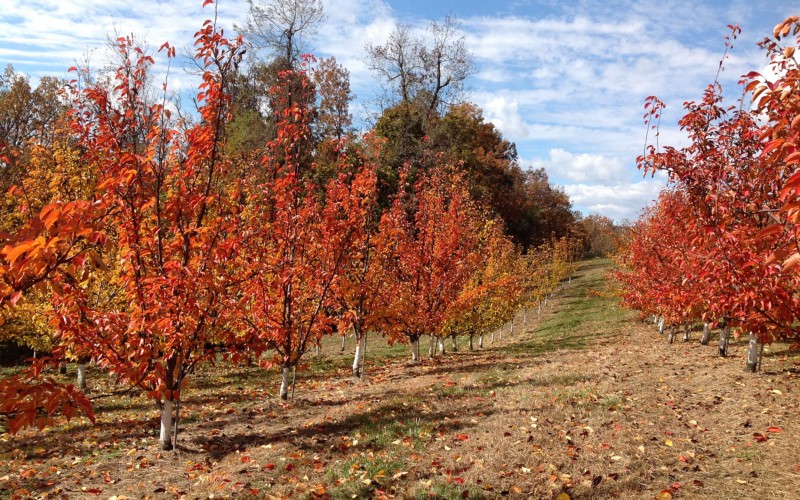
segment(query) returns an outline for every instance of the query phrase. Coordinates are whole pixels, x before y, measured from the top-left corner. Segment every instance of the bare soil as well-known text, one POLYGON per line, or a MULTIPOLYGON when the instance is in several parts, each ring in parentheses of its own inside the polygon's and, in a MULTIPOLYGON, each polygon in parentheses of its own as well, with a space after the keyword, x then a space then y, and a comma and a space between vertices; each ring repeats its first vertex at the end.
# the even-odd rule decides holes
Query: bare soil
MULTIPOLYGON (((698 333, 687 343, 668 344, 653 326, 618 308, 615 299, 603 296, 607 261, 584 262, 570 283, 563 283, 539 316, 534 309, 517 317, 514 332, 485 338, 482 350, 452 352, 412 365, 403 349, 373 339, 366 381, 349 377, 348 354, 338 353, 338 339, 331 339, 300 375, 294 402, 282 403, 276 397, 278 374, 222 363, 199 372, 183 408, 179 451, 163 452, 157 446, 157 414, 152 403, 140 395, 98 398, 98 424, 79 420, 42 431, 0 436, 0 497, 25 498, 473 498, 705 498, 796 498, 800 489, 799 357, 782 344, 767 347, 761 374, 744 373, 745 342, 732 343, 729 358, 718 357, 715 346, 700 346, 698 333)), ((93 394, 100 395, 113 389, 102 374, 94 373, 93 394)))

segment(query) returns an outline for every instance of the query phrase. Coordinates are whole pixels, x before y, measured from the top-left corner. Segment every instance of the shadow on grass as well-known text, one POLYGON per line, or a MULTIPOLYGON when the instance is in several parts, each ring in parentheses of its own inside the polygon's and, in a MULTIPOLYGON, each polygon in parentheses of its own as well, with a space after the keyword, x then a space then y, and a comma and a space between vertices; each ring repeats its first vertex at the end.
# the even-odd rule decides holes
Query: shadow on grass
MULTIPOLYGON (((309 453, 315 453, 338 449, 343 459, 356 450, 369 450, 375 452, 382 450, 396 440, 410 435, 416 439, 429 440, 440 433, 455 432, 476 425, 466 422, 452 419, 452 413, 443 409, 428 411, 420 410, 421 399, 407 394, 403 394, 373 409, 352 414, 339 421, 321 423, 317 425, 304 425, 300 416, 296 417, 295 424, 276 429, 273 425, 268 431, 260 432, 258 428, 270 422, 253 423, 247 415, 230 415, 226 427, 230 429, 235 424, 240 424, 254 431, 207 437, 194 436, 186 438, 181 447, 186 451, 208 454, 212 459, 219 460, 234 452, 269 444, 284 444, 309 453), (342 443, 341 438, 349 435, 357 430, 363 437, 356 446, 335 446, 342 443)), ((491 415, 495 411, 490 399, 478 401, 473 398, 468 399, 475 412, 491 415)))

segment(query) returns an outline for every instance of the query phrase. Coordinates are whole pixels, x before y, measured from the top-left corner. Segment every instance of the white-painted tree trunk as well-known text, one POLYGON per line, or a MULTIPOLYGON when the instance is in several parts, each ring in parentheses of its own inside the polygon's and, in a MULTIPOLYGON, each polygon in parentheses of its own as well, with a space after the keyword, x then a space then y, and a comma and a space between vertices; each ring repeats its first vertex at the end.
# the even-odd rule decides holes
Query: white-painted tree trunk
POLYGON ((87 388, 86 379, 86 365, 83 363, 79 363, 77 366, 77 385, 80 390, 84 392, 87 388))
POLYGON ((419 347, 419 338, 416 339, 411 342, 412 360, 414 362, 419 362, 420 360, 419 347))
POLYGON ((658 326, 658 334, 663 335, 665 328, 665 320, 664 316, 659 317, 658 326))
POLYGON ((749 332, 749 338, 746 365, 746 370, 752 373, 756 373, 758 369, 759 347, 758 337, 752 332, 749 332))
POLYGON ((479 336, 478 343, 478 347, 482 349, 483 347, 483 335, 482 332, 479 336))
POLYGON ((346 335, 342 335, 341 348, 341 352, 344 352, 346 348, 346 335))
POLYGON ((445 348, 444 339, 441 338, 437 336, 436 338, 437 348, 438 354, 445 354, 445 348))
POLYGON ((676 326, 670 326, 669 330, 668 339, 668 340, 670 344, 674 342, 676 334, 676 326))
POLYGON ((526 325, 527 325, 527 307, 523 309, 523 324, 526 325))
POLYGON ((513 317, 510 323, 509 335, 513 335, 514 331, 514 322, 513 317))
POLYGON ((568 279, 568 284, 571 284, 572 277, 570 275, 568 279))
POLYGON ((683 340, 684 342, 688 342, 690 338, 690 326, 691 325, 687 324, 685 325, 684 326, 684 333, 683 340))
POLYGON ((451 337, 452 341, 452 350, 453 352, 457 352, 458 349, 457 340, 456 336, 452 336, 454 337, 451 337))
POLYGON ((542 304, 540 300, 537 305, 538 309, 537 310, 537 315, 541 315, 542 309, 542 304))
POLYGON ((165 400, 162 404, 161 411, 161 416, 160 437, 159 441, 160 445, 163 450, 173 450, 172 434, 173 428, 172 422, 173 402, 169 400, 165 400))
POLYGON ((707 345, 710 343, 711 335, 711 328, 709 323, 708 322, 704 322, 703 331, 703 333, 700 341, 702 345, 707 345))
POLYGON ((728 355, 728 346, 730 331, 730 327, 726 325, 722 329, 719 336, 718 348, 718 352, 720 356, 725 357, 728 355))
POLYGON ((361 360, 363 351, 362 348, 362 343, 359 339, 356 343, 353 365, 352 363, 352 372, 354 377, 359 378, 361 377, 361 360))
POLYGON ((492 343, 494 343, 495 339, 495 333, 496 332, 492 331, 490 341, 492 343))
POLYGON ((280 395, 281 400, 288 400, 289 396, 289 387, 291 371, 291 367, 286 366, 282 368, 281 378, 280 395))
POLYGON ((318 356, 321 354, 321 345, 320 343, 316 343, 315 346, 315 355, 318 356))

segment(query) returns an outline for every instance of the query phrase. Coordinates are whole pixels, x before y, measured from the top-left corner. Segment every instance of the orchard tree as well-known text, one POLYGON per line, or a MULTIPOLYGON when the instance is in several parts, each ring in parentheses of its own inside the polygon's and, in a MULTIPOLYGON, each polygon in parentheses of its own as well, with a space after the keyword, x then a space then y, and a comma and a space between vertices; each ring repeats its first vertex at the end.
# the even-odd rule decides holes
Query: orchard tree
MULTIPOLYGON (((146 101, 145 82, 154 60, 128 38, 117 39, 117 48, 124 62, 115 75, 114 87, 73 83, 74 100, 73 129, 78 134, 85 161, 97 165, 99 178, 98 191, 104 191, 109 210, 105 223, 116 232, 119 286, 122 306, 109 310, 92 309, 85 286, 79 279, 67 279, 56 305, 59 316, 58 330, 64 344, 81 354, 91 355, 99 365, 118 377, 121 382, 141 388, 159 405, 161 416, 160 443, 165 450, 176 446, 181 394, 189 376, 200 363, 215 359, 214 345, 234 343, 222 321, 233 282, 226 263, 239 244, 238 182, 230 182, 230 165, 223 152, 225 126, 229 117, 229 78, 241 57, 241 39, 228 39, 213 21, 206 21, 196 35, 196 56, 204 70, 197 99, 200 104, 198 122, 187 129, 172 121, 164 102, 153 104, 146 101)), ((162 48, 170 59, 176 52, 167 43, 162 48)))
POLYGON ((412 361, 419 361, 419 340, 422 335, 439 336, 446 317, 446 310, 456 298, 477 266, 480 258, 478 247, 481 222, 486 218, 472 200, 463 176, 446 165, 440 165, 415 183, 412 196, 401 192, 381 221, 381 237, 397 241, 397 252, 389 267, 392 276, 394 293, 390 301, 389 333, 392 341, 410 342, 412 347, 412 361))
MULTIPOLYGON (((351 264, 353 248, 364 240, 365 221, 375 207, 375 163, 357 160, 353 170, 346 155, 341 153, 339 173, 320 191, 314 181, 315 168, 308 140, 311 123, 311 99, 298 98, 277 117, 278 137, 271 143, 261 165, 266 181, 256 185, 249 196, 245 239, 241 249, 242 284, 237 306, 239 321, 244 332, 244 344, 257 355, 271 348, 275 354, 266 364, 279 366, 282 375, 280 398, 289 399, 289 380, 292 369, 296 371, 303 355, 325 335, 330 333, 336 320, 332 315, 333 291, 340 277, 351 264)), ((305 82, 302 88, 310 92, 312 84, 305 73, 281 75, 285 85, 273 89, 276 98, 289 97, 287 91, 299 81, 305 82)))

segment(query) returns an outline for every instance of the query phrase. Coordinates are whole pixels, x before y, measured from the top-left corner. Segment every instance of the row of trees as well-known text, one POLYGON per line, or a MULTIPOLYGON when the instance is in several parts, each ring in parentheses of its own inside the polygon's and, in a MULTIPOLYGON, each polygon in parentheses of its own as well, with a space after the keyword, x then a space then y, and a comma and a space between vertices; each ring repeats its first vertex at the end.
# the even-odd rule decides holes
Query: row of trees
MULTIPOLYGON (((617 276, 624 286, 624 303, 644 313, 660 317, 669 325, 686 325, 701 321, 723 327, 719 345, 720 355, 726 355, 730 327, 749 334, 748 369, 757 370, 760 345, 777 341, 797 342, 800 280, 797 265, 800 260, 797 237, 800 194, 798 187, 800 112, 800 68, 794 54, 800 40, 798 18, 793 16, 777 26, 772 38, 761 42, 770 59, 771 76, 750 72, 742 81, 744 96, 735 107, 723 105, 721 85, 714 83, 707 88, 701 101, 685 103, 687 113, 679 123, 689 136, 689 146, 659 150, 650 146, 638 163, 645 172, 667 171, 671 183, 631 230, 631 239, 621 259, 623 269, 617 276)), ((647 101, 645 119, 649 126, 657 122, 664 104, 652 97, 647 101)), ((726 38, 727 49, 740 30, 733 25, 731 36, 726 38)), ((703 343, 710 341, 706 332, 703 343)))
MULTIPOLYGON (((19 375, 0 381, 0 410, 12 432, 26 425, 44 426, 56 412, 69 417, 80 411, 93 418, 90 401, 72 386, 59 385, 47 376, 47 367, 69 358, 97 364, 125 386, 143 389, 161 408, 161 445, 170 450, 175 444, 182 389, 197 366, 224 357, 234 362, 257 361, 282 371, 280 397, 289 398, 291 372, 325 334, 353 332, 357 342, 353 373, 360 376, 367 333, 376 332, 395 342, 410 342, 414 360, 419 359, 419 339, 426 334, 440 344, 447 337, 483 335, 512 319, 517 310, 543 299, 570 271, 574 248, 566 238, 549 237, 524 256, 487 198, 474 195, 478 187, 464 162, 432 147, 394 169, 395 189, 386 189, 380 178, 390 140, 376 131, 360 138, 324 124, 317 92, 322 87, 313 58, 295 62, 290 44, 285 69, 278 71, 266 97, 271 116, 268 120, 242 105, 242 37, 229 37, 210 20, 196 35, 195 58, 202 70, 197 118, 179 116, 167 99, 166 82, 159 98, 148 84, 155 60, 129 38, 118 38, 114 45, 120 64, 112 79, 95 81, 87 70, 72 68, 75 77, 53 102, 69 103, 51 118, 25 121, 33 132, 15 142, 4 138, 0 160, 12 186, 5 197, 0 272, 6 336, 51 351, 19 375), (38 318, 35 331, 29 327, 31 318, 38 318), (242 123, 262 123, 263 129, 242 123)), ((166 43, 159 49, 174 60, 175 49, 166 43)), ((50 117, 44 108, 35 116, 50 117)))

